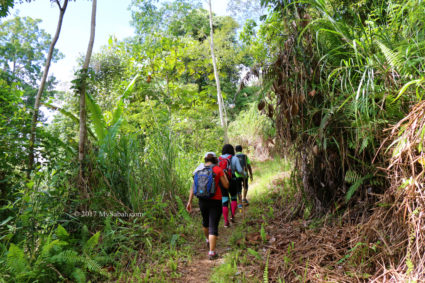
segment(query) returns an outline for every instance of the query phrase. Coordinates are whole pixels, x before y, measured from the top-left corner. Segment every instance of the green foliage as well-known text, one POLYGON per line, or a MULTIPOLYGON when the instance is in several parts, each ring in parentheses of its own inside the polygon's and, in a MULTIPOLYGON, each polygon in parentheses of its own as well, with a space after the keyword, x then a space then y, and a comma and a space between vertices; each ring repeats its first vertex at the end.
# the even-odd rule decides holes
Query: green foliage
POLYGON ((253 23, 249 21, 241 35, 245 43, 244 49, 252 60, 251 67, 256 70, 261 69, 263 73, 264 112, 270 117, 276 130, 277 144, 283 144, 287 147, 292 146, 295 157, 301 165, 304 161, 300 152, 307 152, 308 164, 301 174, 306 174, 311 188, 304 193, 311 200, 319 200, 318 211, 313 207, 313 213, 323 213, 337 200, 350 200, 355 196, 363 197, 366 188, 376 192, 382 189, 375 184, 383 184, 382 177, 376 174, 377 167, 383 167, 385 160, 382 155, 377 153, 384 138, 383 131, 390 123, 395 123, 405 116, 411 104, 422 99, 423 59, 425 55, 422 43, 425 36, 425 30, 413 22, 423 18, 423 3, 415 0, 399 3, 384 1, 373 1, 369 3, 325 0, 293 2, 268 0, 262 2, 263 6, 271 8, 258 29, 254 29, 253 23), (344 179, 348 171, 355 171, 362 177, 350 183, 344 179))
MULTIPOLYGON (((2 106, 0 109, 0 127, 2 134, 0 137, 0 185, 1 191, 0 204, 3 205, 10 199, 13 194, 19 187, 20 174, 19 170, 24 168, 22 160, 26 154, 22 151, 21 147, 27 143, 25 136, 29 131, 29 126, 30 116, 27 110, 20 106, 23 104, 22 91, 18 89, 18 84, 12 82, 12 78, 2 71, 0 71, 0 103, 2 106)), ((0 217, 5 220, 6 217, 0 217)))
POLYGON ((269 277, 268 271, 269 259, 269 254, 267 254, 267 257, 264 270, 263 277, 263 281, 264 283, 268 283, 269 281, 268 277, 269 277))
POLYGON ((217 267, 215 267, 212 275, 210 281, 216 283, 232 282, 236 279, 237 267, 238 257, 239 255, 237 251, 235 254, 228 254, 225 259, 225 263, 220 265, 217 267))
POLYGON ((272 121, 263 115, 258 112, 256 103, 250 103, 248 110, 242 111, 234 121, 230 123, 229 128, 230 138, 239 144, 248 145, 246 146, 253 145, 258 141, 267 140, 275 135, 275 130, 272 121))
POLYGON ((87 272, 106 276, 110 276, 104 272, 94 258, 96 252, 94 249, 97 243, 100 233, 96 233, 91 239, 84 244, 84 251, 77 252, 71 244, 73 240, 65 229, 59 225, 54 233, 50 235, 44 235, 39 238, 40 243, 39 248, 32 256, 24 254, 23 249, 12 243, 9 248, 7 255, 6 266, 2 267, 3 274, 15 279, 18 282, 25 282, 33 280, 41 280, 45 282, 54 282, 57 275, 60 274, 59 280, 73 280, 80 282, 86 279, 87 272))
POLYGON ((22 249, 21 249, 12 243, 10 246, 7 256, 7 264, 10 268, 14 275, 15 274, 21 274, 27 272, 28 272, 29 266, 28 262, 22 249))
POLYGON ((9 9, 14 7, 14 0, 5 0, 1 2, 0 7, 0 18, 3 17, 7 16, 9 13, 9 9))
MULTIPOLYGON (((36 80, 41 78, 42 68, 44 65, 50 42, 50 35, 38 27, 41 20, 28 17, 17 17, 0 23, 0 64, 3 70, 9 72, 24 81, 34 86, 36 85, 36 80)), ((58 60, 64 55, 55 50, 52 59, 52 63, 58 60)))
MULTIPOLYGON (((68 281, 78 282, 132 279, 132 270, 147 282, 169 278, 168 270, 174 275, 181 258, 188 257, 192 252, 189 248, 181 249, 187 238, 187 227, 195 228, 193 220, 185 210, 184 202, 191 180, 191 173, 206 151, 219 152, 223 142, 222 133, 217 117, 216 92, 209 50, 209 24, 207 11, 200 8, 200 4, 187 1, 136 1, 132 3, 134 25, 138 33, 137 37, 119 41, 112 37, 102 51, 94 55, 88 70, 78 72, 73 82, 73 90, 79 90, 83 79, 87 79, 88 154, 84 157, 87 171, 84 187, 86 191, 77 190, 76 177, 78 173, 78 97, 69 92, 57 93, 44 106, 58 112, 50 125, 37 125, 36 158, 36 169, 25 179, 25 164, 30 111, 26 104, 31 104, 50 37, 37 27, 39 20, 18 17, 1 23, 0 47, 0 75, 0 127, 1 131, 0 195, 0 271, 8 281, 26 282, 31 281, 47 282, 68 281), (113 213, 133 213, 138 217, 120 217, 113 213), (153 263, 164 268, 152 268, 153 263)), ((226 103, 237 105, 228 116, 234 117, 251 102, 256 100, 256 89, 246 90, 235 96, 240 64, 246 60, 236 39, 237 23, 231 17, 214 17, 214 28, 218 61, 226 103)), ((62 56, 55 50, 54 61, 62 56)), ((54 87, 52 79, 49 86, 54 87)))

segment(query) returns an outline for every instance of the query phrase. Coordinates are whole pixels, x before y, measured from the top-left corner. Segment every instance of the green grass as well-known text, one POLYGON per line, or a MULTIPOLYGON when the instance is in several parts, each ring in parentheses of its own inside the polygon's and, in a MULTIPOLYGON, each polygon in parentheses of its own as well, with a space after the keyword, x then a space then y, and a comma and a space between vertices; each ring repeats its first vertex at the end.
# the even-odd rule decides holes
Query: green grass
POLYGON ((258 198, 258 197, 268 193, 270 191, 271 185, 272 180, 280 174, 284 172, 290 172, 292 164, 287 160, 279 157, 275 157, 274 159, 263 162, 253 162, 254 176, 253 182, 250 186, 248 193, 248 197, 253 200, 258 198))

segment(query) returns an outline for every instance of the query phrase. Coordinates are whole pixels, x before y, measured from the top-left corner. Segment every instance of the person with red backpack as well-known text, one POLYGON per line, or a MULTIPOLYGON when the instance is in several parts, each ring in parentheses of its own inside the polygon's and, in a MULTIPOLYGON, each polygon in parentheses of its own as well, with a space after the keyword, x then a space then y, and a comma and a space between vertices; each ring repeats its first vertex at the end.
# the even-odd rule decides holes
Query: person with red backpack
POLYGON ((217 165, 218 161, 214 152, 209 152, 205 154, 204 159, 205 163, 198 166, 195 170, 193 174, 194 181, 191 187, 189 198, 186 208, 188 212, 192 212, 192 202, 193 196, 197 196, 199 200, 199 205, 202 217, 202 227, 209 250, 208 256, 211 261, 219 257, 216 251, 215 251, 218 234, 218 227, 222 211, 222 188, 224 192, 229 187, 229 183, 226 176, 221 168, 217 165))
MULTIPOLYGON (((219 158, 219 165, 223 170, 229 180, 229 187, 228 191, 230 196, 231 217, 230 219, 233 223, 237 206, 237 183, 236 179, 235 172, 237 172, 242 175, 246 175, 245 174, 239 160, 235 155, 234 147, 230 144, 225 144, 222 149, 222 154, 219 158)), ((228 205, 229 203, 229 194, 222 196, 222 209, 223 215, 225 222, 225 227, 229 227, 230 225, 228 217, 229 211, 228 205)))

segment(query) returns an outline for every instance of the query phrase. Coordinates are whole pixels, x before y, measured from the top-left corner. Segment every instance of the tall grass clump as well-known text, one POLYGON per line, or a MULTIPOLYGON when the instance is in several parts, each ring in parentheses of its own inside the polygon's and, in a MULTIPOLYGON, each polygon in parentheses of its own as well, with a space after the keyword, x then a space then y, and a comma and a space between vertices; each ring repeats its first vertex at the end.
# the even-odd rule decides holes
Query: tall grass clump
POLYGON ((275 135, 275 129, 272 121, 265 116, 258 112, 256 103, 251 103, 248 109, 240 112, 236 119, 229 124, 229 137, 234 144, 240 144, 245 147, 253 148, 256 156, 269 155, 269 152, 273 146, 272 136, 273 138, 275 135))
POLYGON ((423 23, 423 1, 407 0, 401 4, 389 1, 372 1, 367 5, 347 5, 331 0, 309 0, 294 2, 269 0, 264 2, 273 8, 257 33, 259 45, 263 39, 271 41, 264 48, 271 55, 259 63, 262 70, 263 92, 265 96, 257 106, 271 119, 276 130, 276 146, 290 149, 296 162, 298 178, 307 200, 313 208, 313 214, 323 215, 337 203, 341 206, 371 205, 376 199, 371 195, 383 192, 383 187, 387 185, 386 173, 378 169, 385 167, 386 157, 377 153, 385 136, 384 130, 401 119, 409 110, 409 106, 422 99, 422 86, 424 49, 422 44, 425 33, 422 25, 413 24, 416 20, 423 23), (276 35, 276 30, 285 31, 276 35))

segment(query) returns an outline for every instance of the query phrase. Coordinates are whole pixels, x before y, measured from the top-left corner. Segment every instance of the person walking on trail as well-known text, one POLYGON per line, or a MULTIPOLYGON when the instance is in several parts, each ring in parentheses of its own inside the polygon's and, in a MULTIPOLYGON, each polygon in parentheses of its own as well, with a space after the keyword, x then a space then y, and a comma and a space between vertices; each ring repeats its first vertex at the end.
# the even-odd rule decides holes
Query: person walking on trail
MULTIPOLYGON (((230 220, 234 223, 235 214, 237 206, 237 184, 236 180, 235 171, 242 175, 245 174, 239 160, 235 155, 234 147, 230 144, 225 144, 222 149, 222 154, 219 158, 219 165, 223 170, 229 180, 229 190, 230 198, 231 216, 230 220)), ((223 196, 223 207, 222 209, 225 222, 225 227, 229 227, 230 223, 228 217, 229 211, 228 207, 229 201, 229 196, 223 196)))
POLYGON ((202 227, 209 250, 208 256, 211 261, 219 257, 215 250, 218 234, 218 227, 222 212, 222 191, 220 187, 226 189, 229 187, 229 183, 222 169, 217 164, 218 162, 217 157, 214 152, 209 152, 205 154, 204 159, 205 163, 198 166, 193 173, 194 181, 191 187, 189 198, 186 208, 188 212, 192 212, 192 200, 194 195, 198 197, 199 201, 199 205, 202 217, 202 227))
POLYGON ((238 194, 238 198, 240 202, 239 207, 240 208, 244 207, 242 206, 244 205, 248 205, 249 203, 246 197, 247 196, 248 188, 248 174, 247 174, 249 171, 249 177, 252 183, 253 177, 253 175, 251 166, 251 162, 247 155, 241 152, 243 150, 241 145, 238 145, 235 147, 236 151, 236 156, 239 160, 242 167, 246 175, 242 175, 237 172, 235 172, 236 178, 237 176, 238 194))

